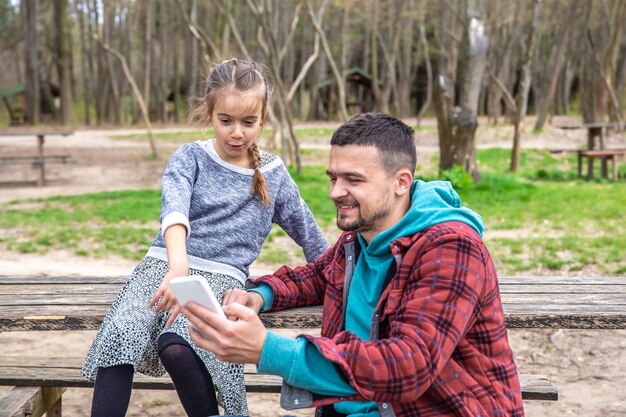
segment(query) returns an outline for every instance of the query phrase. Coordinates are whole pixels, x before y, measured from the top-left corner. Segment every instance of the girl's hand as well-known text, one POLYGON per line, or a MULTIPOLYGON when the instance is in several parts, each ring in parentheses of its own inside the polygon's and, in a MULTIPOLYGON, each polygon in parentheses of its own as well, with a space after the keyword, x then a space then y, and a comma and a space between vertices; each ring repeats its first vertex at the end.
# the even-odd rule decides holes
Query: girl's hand
POLYGON ((154 313, 156 314, 160 312, 166 312, 171 310, 171 314, 165 326, 171 326, 178 315, 181 311, 181 307, 169 286, 171 279, 176 277, 188 275, 188 271, 182 271, 170 270, 163 279, 162 283, 149 303, 149 307, 155 307, 154 313))
POLYGON ((258 314, 263 307, 264 301, 262 297, 259 293, 251 291, 251 292, 239 289, 231 289, 224 294, 222 302, 222 307, 230 304, 237 303, 245 306, 250 308, 258 314))

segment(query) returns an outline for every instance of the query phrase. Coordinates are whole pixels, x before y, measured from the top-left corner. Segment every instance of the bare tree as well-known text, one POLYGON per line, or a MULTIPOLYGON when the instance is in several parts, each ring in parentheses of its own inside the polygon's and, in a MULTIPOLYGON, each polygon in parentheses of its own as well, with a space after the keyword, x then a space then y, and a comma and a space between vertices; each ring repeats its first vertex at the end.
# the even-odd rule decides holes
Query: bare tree
POLYGON ((344 121, 349 118, 346 103, 346 90, 344 74, 340 71, 331 51, 325 32, 322 27, 322 20, 328 0, 323 0, 316 14, 314 10, 311 0, 307 0, 307 6, 311 20, 315 29, 321 40, 327 61, 331 67, 334 78, 337 85, 339 98, 338 106, 340 119, 344 121))
POLYGON ((34 125, 39 122, 40 114, 40 89, 38 69, 39 69, 39 42, 37 30, 38 18, 38 10, 39 4, 38 0, 24 0, 21 4, 25 49, 26 95, 26 112, 29 124, 34 125))
POLYGON ((537 36, 537 26, 540 8, 542 0, 534 0, 527 32, 527 38, 522 59, 520 63, 520 80, 515 102, 516 107, 513 119, 514 130, 513 145, 510 166, 510 172, 517 172, 519 164, 520 155, 521 133, 523 128, 523 124, 527 111, 527 106, 532 74, 532 60, 534 55, 537 36))
MULTIPOLYGON (((540 72, 547 72, 549 74, 539 88, 542 94, 537 97, 537 117, 534 129, 539 130, 543 128, 547 118, 548 111, 554 99, 558 77, 564 62, 567 44, 573 25, 570 23, 574 21, 578 11, 580 0, 574 0, 568 9, 568 12, 563 16, 563 20, 560 26, 560 30, 557 36, 556 47, 551 48, 551 53, 548 64, 540 66, 540 72)), ((557 8, 558 14, 561 9, 557 8)))
POLYGON ((70 67, 70 52, 69 43, 70 37, 68 19, 68 0, 54 0, 54 17, 56 29, 56 49, 57 69, 60 87, 61 124, 69 124, 73 119, 73 102, 72 85, 70 67))
POLYGON ((153 135, 152 127, 148 111, 146 104, 126 62, 124 56, 117 51, 111 48, 108 44, 104 42, 94 33, 92 36, 105 51, 115 57, 120 61, 124 74, 132 89, 134 95, 139 104, 147 129, 149 138, 149 144, 152 152, 151 156, 156 160, 158 157, 157 151, 153 135))
POLYGON ((475 132, 478 125, 477 113, 481 82, 485 65, 485 58, 488 45, 488 39, 481 21, 475 16, 477 3, 468 0, 465 11, 465 22, 459 61, 457 67, 456 86, 459 92, 455 101, 455 86, 440 64, 438 79, 434 93, 435 111, 437 116, 440 153, 440 170, 450 169, 456 165, 462 166, 476 180, 480 179, 476 159, 475 132))

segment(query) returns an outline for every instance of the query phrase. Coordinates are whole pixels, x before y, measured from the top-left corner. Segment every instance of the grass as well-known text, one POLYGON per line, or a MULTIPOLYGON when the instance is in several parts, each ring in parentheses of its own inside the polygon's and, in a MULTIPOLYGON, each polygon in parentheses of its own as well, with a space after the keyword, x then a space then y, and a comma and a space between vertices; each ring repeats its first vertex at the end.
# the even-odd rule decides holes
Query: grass
MULTIPOLYGON (((486 225, 485 239, 501 274, 521 273, 540 270, 575 272, 587 268, 605 274, 626 275, 626 206, 625 167, 620 168, 622 179, 616 182, 601 180, 586 181, 576 178, 576 160, 573 154, 554 155, 542 150, 523 150, 521 157, 521 168, 518 174, 507 173, 509 151, 502 149, 478 150, 479 165, 482 178, 480 182, 463 186, 458 190, 464 204, 482 215, 486 225)), ((130 259, 140 260, 157 231, 160 206, 160 192, 156 190, 141 190, 102 193, 11 202, 0 206, 0 243, 8 250, 30 253, 44 253, 55 250, 69 250, 80 256, 95 257, 121 256, 130 259)), ((303 197, 324 229, 334 228, 335 210, 328 196, 328 182, 324 165, 305 165, 301 174, 292 173, 303 197)), ((260 256, 260 261, 280 264, 289 262, 295 256, 278 243, 283 239, 289 239, 281 229, 274 227, 260 256)), ((421 170, 416 174, 423 179, 436 179, 438 174, 421 170)))

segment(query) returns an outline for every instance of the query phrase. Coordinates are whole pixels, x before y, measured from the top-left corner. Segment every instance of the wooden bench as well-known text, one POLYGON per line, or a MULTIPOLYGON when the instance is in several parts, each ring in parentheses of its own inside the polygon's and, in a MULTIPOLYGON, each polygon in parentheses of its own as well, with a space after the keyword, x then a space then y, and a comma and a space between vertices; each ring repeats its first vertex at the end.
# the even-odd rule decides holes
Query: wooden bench
POLYGON ((67 136, 73 134, 73 131, 25 131, 21 132, 0 132, 0 136, 6 137, 29 136, 37 136, 37 156, 6 156, 0 157, 0 165, 31 164, 34 168, 38 168, 39 174, 36 185, 41 186, 45 185, 45 165, 48 163, 65 163, 70 159, 70 155, 44 155, 45 137, 52 135, 67 136))
MULTIPOLYGON (((626 277, 501 277, 500 289, 507 328, 619 329, 626 329, 626 277)), ((128 277, 58 277, 36 276, 0 276, 0 331, 96 330, 117 293, 128 277)), ((79 374, 83 358, 35 358, 25 352, 18 356, 0 355, 0 385, 16 387, 0 399, 0 417, 19 415, 38 416, 42 414, 9 414, 9 407, 25 409, 36 407, 57 413, 50 415, 60 416, 61 396, 65 387, 89 387, 93 385, 79 374)), ((262 321, 270 328, 294 328, 305 329, 318 328, 321 324, 321 307, 308 307, 281 312, 261 314, 262 321)), ((558 400, 557 388, 546 377, 520 374, 523 398, 527 400, 558 400)), ((256 374, 254 366, 248 366, 245 373, 246 385, 249 392, 279 393, 282 379, 274 376, 256 374)), ((172 389, 172 384, 168 377, 156 378, 137 376, 133 387, 139 389, 172 389)))
POLYGON ((583 159, 586 158, 588 163, 587 178, 591 179, 593 176, 593 159, 601 159, 601 174, 603 178, 608 178, 608 162, 612 162, 612 180, 618 180, 618 165, 619 159, 623 157, 626 153, 626 149, 606 149, 604 150, 578 150, 578 176, 581 177, 582 173, 583 159))

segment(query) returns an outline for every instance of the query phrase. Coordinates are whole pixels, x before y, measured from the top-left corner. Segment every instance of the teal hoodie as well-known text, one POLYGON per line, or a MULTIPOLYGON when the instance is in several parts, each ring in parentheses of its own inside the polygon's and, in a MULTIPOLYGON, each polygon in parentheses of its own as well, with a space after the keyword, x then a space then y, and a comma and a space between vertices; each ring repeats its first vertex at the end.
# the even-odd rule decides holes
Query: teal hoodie
MULTIPOLYGON (((462 222, 472 227, 481 237, 484 228, 481 216, 466 207, 461 207, 460 198, 448 181, 435 181, 427 182, 415 180, 411 189, 411 206, 403 218, 391 228, 377 235, 369 244, 358 234, 361 250, 350 286, 345 317, 345 329, 354 333, 362 340, 369 340, 373 314, 383 289, 384 282, 393 260, 390 248, 391 242, 399 238, 413 235, 431 226, 445 222, 455 221, 462 222)), ((268 331, 258 367, 259 372, 280 375, 289 384, 323 395, 344 397, 357 394, 337 367, 321 355, 314 344, 301 337, 294 339, 284 337, 268 331)), ((345 401, 334 404, 336 410, 351 417, 373 417, 379 415, 375 403, 366 401, 352 402, 345 401)), ((273 295, 269 286, 263 285, 256 290, 264 297, 264 306, 270 307, 273 295)))

